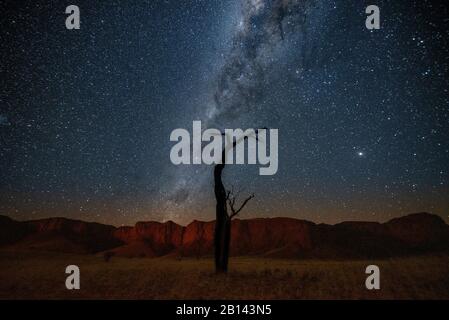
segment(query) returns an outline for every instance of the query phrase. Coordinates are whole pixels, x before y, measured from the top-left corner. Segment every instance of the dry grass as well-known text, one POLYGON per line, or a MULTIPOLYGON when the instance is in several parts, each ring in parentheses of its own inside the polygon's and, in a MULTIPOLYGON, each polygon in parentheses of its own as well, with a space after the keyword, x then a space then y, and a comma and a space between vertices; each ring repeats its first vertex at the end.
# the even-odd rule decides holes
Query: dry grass
POLYGON ((146 258, 130 259, 113 257, 110 262, 105 262, 101 256, 84 256, 48 253, 0 251, 0 298, 5 299, 184 299, 388 299, 449 299, 449 257, 441 257, 433 256, 372 261, 277 260, 257 258, 231 258, 230 269, 228 275, 217 275, 213 273, 213 259, 184 259, 164 258, 150 259, 146 258), (370 264, 377 264, 381 269, 381 290, 373 291, 365 289, 365 267, 370 264), (65 287, 65 267, 70 264, 78 265, 81 270, 81 290, 68 291, 65 287))

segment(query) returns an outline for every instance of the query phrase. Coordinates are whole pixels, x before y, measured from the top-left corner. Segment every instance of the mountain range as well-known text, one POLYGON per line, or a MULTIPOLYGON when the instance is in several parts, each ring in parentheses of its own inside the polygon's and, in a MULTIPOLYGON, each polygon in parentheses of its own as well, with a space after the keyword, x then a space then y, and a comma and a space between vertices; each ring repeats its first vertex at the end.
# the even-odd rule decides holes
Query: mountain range
MULTIPOLYGON (((261 256, 275 258, 320 258, 324 259, 369 258, 378 258, 437 253, 449 254, 449 226, 437 215, 426 213, 415 213, 391 220, 385 223, 352 221, 339 223, 334 225, 318 224, 309 221, 290 218, 260 218, 244 220, 236 219, 232 221, 231 242, 231 256, 261 256)), ((116 227, 109 225, 57 217, 30 221, 17 221, 5 216, 0 216, 0 248, 7 248, 11 250, 36 250, 83 254, 102 254, 106 256, 141 257, 157 257, 170 255, 178 257, 200 257, 213 255, 213 238, 215 222, 193 221, 185 227, 170 221, 164 223, 158 222, 138 222, 133 226, 116 227)))

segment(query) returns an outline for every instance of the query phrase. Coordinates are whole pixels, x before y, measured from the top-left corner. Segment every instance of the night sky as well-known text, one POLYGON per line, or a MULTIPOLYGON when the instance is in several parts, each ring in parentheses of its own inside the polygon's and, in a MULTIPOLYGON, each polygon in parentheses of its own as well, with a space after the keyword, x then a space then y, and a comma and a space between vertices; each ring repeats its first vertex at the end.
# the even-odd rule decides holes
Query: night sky
POLYGON ((225 184, 242 190, 242 198, 254 192, 255 196, 240 214, 241 218, 287 216, 328 223, 350 220, 382 221, 409 213, 424 211, 436 213, 449 222, 449 76, 448 9, 436 1, 213 0, 119 1, 2 1, 0 24, 0 213, 19 220, 58 216, 119 225, 145 220, 174 221, 185 224, 193 220, 212 220, 215 216, 212 165, 173 165, 170 161, 170 132, 178 127, 192 131, 192 120, 203 120, 203 125, 212 128, 279 128, 279 170, 275 176, 259 176, 258 165, 227 166, 225 170, 225 184), (379 5, 381 14, 381 30, 367 30, 365 26, 365 7, 371 4, 379 5), (65 8, 71 4, 79 5, 81 13, 81 30, 67 30, 65 8))

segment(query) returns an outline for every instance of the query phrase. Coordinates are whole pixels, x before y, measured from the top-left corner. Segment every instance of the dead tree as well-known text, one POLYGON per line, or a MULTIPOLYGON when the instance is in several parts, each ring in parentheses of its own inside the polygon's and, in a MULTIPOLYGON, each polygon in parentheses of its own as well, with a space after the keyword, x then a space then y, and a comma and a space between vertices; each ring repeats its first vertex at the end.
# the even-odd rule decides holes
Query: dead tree
MULTIPOLYGON (((254 196, 253 194, 244 200, 240 207, 236 209, 235 204, 237 196, 233 194, 233 189, 226 191, 222 179, 222 173, 225 167, 226 161, 226 155, 228 151, 233 150, 238 143, 246 141, 249 136, 245 136, 227 144, 228 146, 224 148, 222 152, 221 163, 215 165, 214 170, 214 190, 216 201, 216 221, 214 239, 215 268, 217 273, 226 273, 228 268, 229 251, 231 230, 231 219, 237 215, 254 196), (230 210, 228 214, 228 205, 230 210)), ((255 139, 258 140, 257 129, 255 139)))

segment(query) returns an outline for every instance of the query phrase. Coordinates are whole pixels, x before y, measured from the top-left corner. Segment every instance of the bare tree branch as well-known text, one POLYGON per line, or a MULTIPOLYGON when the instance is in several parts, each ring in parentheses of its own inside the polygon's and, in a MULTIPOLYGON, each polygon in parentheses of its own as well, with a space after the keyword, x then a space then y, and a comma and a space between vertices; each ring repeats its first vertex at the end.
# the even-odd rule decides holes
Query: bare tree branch
POLYGON ((233 212, 230 218, 232 219, 235 216, 239 213, 248 202, 250 200, 253 198, 254 198, 254 194, 251 195, 246 199, 245 200, 237 211, 235 211, 232 209, 233 212))
POLYGON ((232 189, 227 191, 227 193, 226 200, 228 204, 231 211, 230 219, 231 219, 239 213, 244 207, 254 196, 254 194, 252 194, 244 200, 240 207, 237 209, 235 209, 235 204, 238 196, 234 195, 234 190, 233 186, 232 189))

